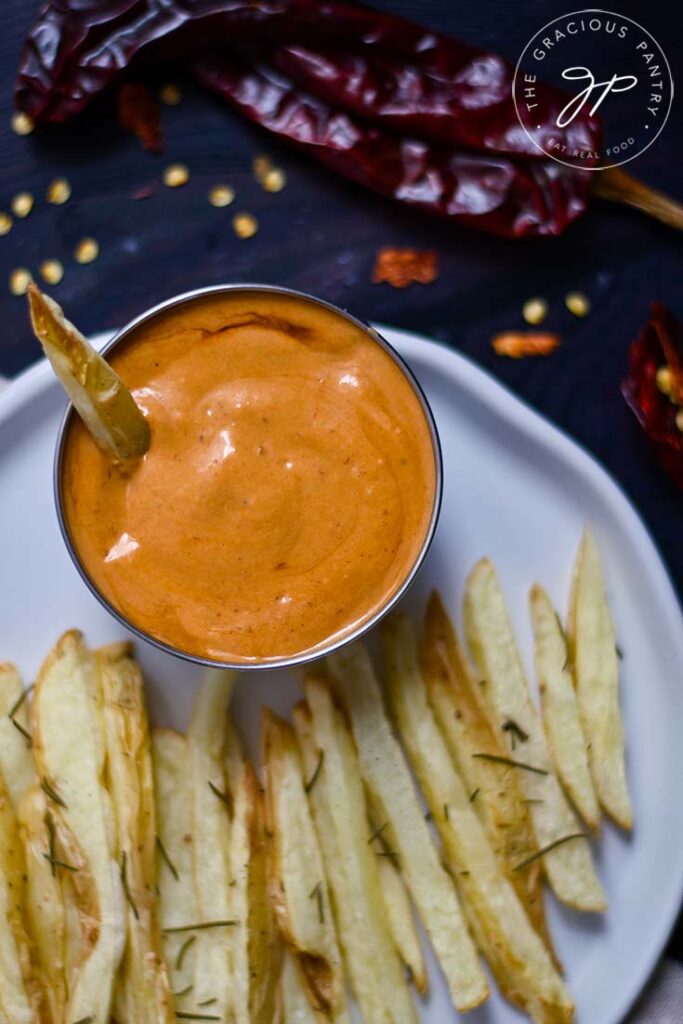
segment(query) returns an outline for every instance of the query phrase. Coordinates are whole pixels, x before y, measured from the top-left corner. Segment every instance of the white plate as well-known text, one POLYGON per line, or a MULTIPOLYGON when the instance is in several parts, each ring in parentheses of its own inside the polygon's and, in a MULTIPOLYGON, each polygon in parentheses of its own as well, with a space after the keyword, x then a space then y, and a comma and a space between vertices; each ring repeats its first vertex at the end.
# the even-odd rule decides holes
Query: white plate
MULTIPOLYGON (((450 610, 459 610, 464 576, 483 553, 492 556, 500 572, 527 665, 531 669, 527 594, 535 579, 547 586, 560 609, 565 609, 572 562, 584 522, 591 522, 603 553, 611 602, 624 655, 622 688, 636 826, 630 840, 607 825, 597 855, 611 907, 603 920, 581 916, 550 902, 551 924, 577 1006, 578 1024, 620 1024, 662 950, 680 904, 683 885, 683 622, 670 581, 643 525, 619 489, 586 453, 458 354, 415 335, 388 329, 382 331, 410 362, 432 403, 443 446, 445 470, 444 504, 435 542, 407 603, 421 604, 430 586, 440 586, 450 610)), ((0 658, 16 661, 29 680, 61 631, 79 625, 94 645, 120 637, 123 632, 88 592, 70 561, 61 540, 53 508, 52 459, 57 423, 65 405, 61 391, 44 363, 31 368, 0 395, 0 658)), ((138 642, 137 648, 147 676, 153 721, 184 727, 199 673, 186 664, 138 642)), ((268 703, 287 712, 297 687, 285 673, 244 674, 236 694, 236 719, 253 751, 261 705, 268 703)), ((454 1016, 438 969, 432 968, 432 996, 422 1007, 424 1024, 443 1024, 454 1016)), ((522 1018, 495 994, 487 1006, 467 1017, 474 1024, 509 1024, 522 1018)))

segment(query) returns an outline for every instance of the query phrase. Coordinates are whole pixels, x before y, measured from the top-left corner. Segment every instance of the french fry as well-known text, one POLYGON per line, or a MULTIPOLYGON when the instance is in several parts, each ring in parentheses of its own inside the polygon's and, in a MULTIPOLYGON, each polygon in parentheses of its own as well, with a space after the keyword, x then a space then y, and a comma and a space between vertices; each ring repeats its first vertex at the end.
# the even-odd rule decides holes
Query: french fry
POLYGON ((283 1024, 318 1024, 319 1019, 312 1008, 301 977, 290 955, 286 952, 283 960, 280 984, 280 998, 283 1024))
POLYGON ((473 1008, 488 997, 488 986, 465 922, 452 881, 440 863, 406 761, 385 714, 381 692, 367 652, 362 644, 349 645, 326 660, 337 685, 338 694, 349 716, 364 779, 383 822, 388 823, 402 873, 444 972, 454 1005, 461 1010, 473 1008))
POLYGON ((169 729, 154 729, 152 735, 152 746, 157 832, 157 873, 159 892, 159 916, 166 962, 173 993, 187 992, 187 996, 175 996, 176 1009, 181 1012, 190 995, 194 977, 194 957, 197 938, 192 932, 174 931, 189 923, 199 921, 193 875, 193 850, 191 789, 187 769, 187 743, 183 736, 169 729))
POLYGON ((187 737, 189 774, 191 789, 193 848, 193 869, 197 902, 198 928, 191 928, 192 922, 186 922, 187 934, 196 936, 194 978, 191 998, 193 1007, 212 999, 211 1013, 223 1020, 233 1013, 234 950, 231 929, 247 927, 247 922, 235 920, 232 911, 231 886, 230 797, 224 768, 228 733, 228 708, 237 673, 210 669, 206 672, 197 695, 187 737))
POLYGON ((618 658, 614 626, 605 595, 605 586, 598 548, 590 530, 585 530, 575 565, 568 630, 573 657, 576 688, 580 717, 589 746, 590 768, 598 798, 605 811, 621 827, 628 830, 633 826, 632 808, 626 778, 624 733, 619 704, 618 658))
POLYGON ((595 832, 599 830, 600 813, 591 777, 586 740, 582 729, 572 677, 566 638, 548 595, 538 584, 533 586, 530 597, 530 607, 535 640, 535 665, 541 700, 541 708, 547 741, 560 779, 574 806, 586 824, 595 832))
POLYGON ((40 984, 32 962, 32 953, 24 915, 25 875, 26 869, 18 824, 9 793, 0 774, 0 1020, 9 1024, 43 1024, 48 1018, 40 984))
POLYGON ((536 859, 520 870, 519 865, 537 849, 529 813, 515 770, 502 762, 512 747, 513 754, 525 741, 508 728, 509 746, 503 747, 490 726, 478 687, 453 625, 438 594, 433 591, 427 605, 421 654, 421 665, 430 703, 451 755, 467 788, 472 805, 482 822, 503 870, 516 892, 533 926, 543 939, 557 966, 561 967, 555 955, 546 919, 543 893, 541 863, 536 859), (497 760, 478 759, 472 755, 482 751, 497 760))
POLYGON ((328 683, 310 676, 306 682, 307 708, 295 708, 295 725, 302 749, 308 791, 331 892, 340 944, 351 985, 362 1016, 366 1021, 387 1024, 417 1024, 416 1011, 388 930, 379 879, 376 856, 368 842, 368 824, 363 784, 352 738, 340 713, 334 705, 328 683))
POLYGON ((36 780, 31 750, 32 741, 30 735, 28 717, 27 690, 25 692, 19 673, 13 664, 0 664, 0 772, 3 776, 16 811, 24 794, 36 780))
POLYGON ((97 443, 112 459, 123 461, 142 457, 149 447, 150 439, 149 425, 129 390, 114 370, 65 316, 57 303, 45 294, 32 282, 27 289, 32 327, 55 373, 60 380, 82 420, 97 443))
POLYGON ((55 850, 54 829, 45 792, 36 784, 24 793, 19 807, 18 816, 26 869, 25 901, 28 930, 36 952, 36 961, 46 999, 47 1009, 46 1018, 53 1024, 63 1024, 67 1001, 65 956, 66 938, 66 914, 62 891, 62 876, 64 871, 56 863, 59 851, 55 850))
POLYGON ((239 1024, 271 1024, 275 1013, 281 951, 274 919, 267 896, 267 838, 265 832, 263 798, 252 763, 245 762, 234 790, 234 810, 231 834, 232 873, 233 877, 232 894, 233 915, 246 924, 235 931, 235 1021, 239 1024))
POLYGON ((307 997, 322 1019, 340 1023, 348 1020, 341 957, 336 935, 322 857, 304 786, 301 761, 295 735, 290 725, 266 708, 263 715, 261 734, 262 757, 264 768, 267 824, 272 837, 271 844, 269 892, 281 932, 295 962, 307 997))
POLYGON ((511 722, 527 736, 523 751, 512 757, 529 806, 535 835, 545 874, 558 899, 579 911, 605 911, 606 899, 594 867, 589 844, 581 833, 581 826, 561 787, 552 765, 538 713, 533 704, 502 593, 494 568, 488 559, 483 559, 474 567, 466 582, 464 609, 465 632, 483 684, 481 688, 490 721, 502 744, 505 738, 504 727, 511 722))
POLYGON ((404 617, 395 616, 384 622, 382 630, 390 703, 402 737, 442 838, 450 866, 464 899, 475 935, 506 997, 526 1011, 538 1024, 556 1024, 573 1021, 573 1003, 541 939, 532 927, 514 890, 503 873, 462 780, 455 767, 428 703, 426 689, 419 667, 417 646, 411 621, 404 617))
POLYGON ((105 786, 105 741, 102 719, 102 696, 95 660, 78 631, 70 631, 63 635, 40 669, 31 707, 33 750, 40 783, 47 796, 58 839, 60 855, 69 866, 70 881, 75 895, 82 939, 81 960, 73 977, 68 977, 67 1021, 91 1020, 91 1024, 109 1024, 114 984, 125 943, 125 913, 123 889, 115 853, 115 826, 111 801, 105 786))
POLYGON ((156 829, 150 740, 142 674, 132 655, 131 645, 123 643, 97 650, 96 657, 103 697, 103 716, 106 744, 108 780, 118 832, 118 856, 126 901, 126 946, 115 991, 115 1016, 122 1021, 143 1021, 147 1024, 175 1024, 175 1016, 163 952, 154 896, 156 881, 156 829))
POLYGON ((388 927, 396 950, 407 970, 410 979, 422 996, 428 992, 428 975, 419 937, 413 916, 409 895, 400 873, 390 857, 381 857, 378 864, 383 901, 387 916, 388 927))

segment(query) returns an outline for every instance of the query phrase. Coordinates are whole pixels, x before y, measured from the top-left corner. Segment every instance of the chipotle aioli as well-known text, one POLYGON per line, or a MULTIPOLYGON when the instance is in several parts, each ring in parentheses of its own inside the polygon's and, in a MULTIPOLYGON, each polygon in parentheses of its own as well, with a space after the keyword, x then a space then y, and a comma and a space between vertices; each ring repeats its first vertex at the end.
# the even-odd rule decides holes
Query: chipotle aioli
POLYGON ((374 615, 396 592, 414 565, 427 534, 435 497, 435 456, 427 419, 415 392, 397 364, 364 330, 330 309, 302 298, 255 291, 211 294, 179 304, 139 325, 109 358, 150 421, 152 445, 132 471, 119 469, 100 451, 77 416, 72 416, 64 448, 62 492, 68 532, 87 574, 106 599, 138 629, 185 653, 220 661, 260 661, 304 654, 345 635, 374 615))

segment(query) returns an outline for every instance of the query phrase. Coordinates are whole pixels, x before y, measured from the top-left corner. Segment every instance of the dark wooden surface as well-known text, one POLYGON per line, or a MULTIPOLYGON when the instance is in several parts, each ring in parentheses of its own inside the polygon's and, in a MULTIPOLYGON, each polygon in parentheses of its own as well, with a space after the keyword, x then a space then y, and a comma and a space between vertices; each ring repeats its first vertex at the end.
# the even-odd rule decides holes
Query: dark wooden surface
MULTIPOLYGON (((619 392, 629 344, 645 319, 652 299, 664 300, 683 318, 683 237, 635 212, 599 203, 561 239, 522 243, 481 235, 401 209, 340 180, 280 146, 173 72, 160 75, 182 83, 184 98, 180 107, 164 110, 165 153, 152 158, 115 125, 111 100, 103 99, 75 125, 22 139, 11 132, 12 86, 21 40, 38 6, 34 0, 3 0, 0 42, 0 209, 7 209, 12 194, 26 188, 36 195, 35 211, 0 241, 0 373, 14 374, 39 356, 29 332, 23 300, 11 297, 5 283, 12 268, 23 264, 35 272, 41 260, 53 256, 65 262, 65 278, 51 291, 86 332, 120 325, 156 301, 196 286, 227 281, 256 281, 282 284, 316 293, 362 316, 426 333, 466 353, 584 445, 609 469, 638 508, 658 544, 680 594, 683 590, 682 496, 660 471, 619 392), (552 305, 548 326, 561 332, 564 345, 548 359, 511 361, 493 355, 489 339, 498 330, 522 326, 520 306, 531 295, 544 295, 552 305), (440 255, 438 282, 401 291, 370 283, 375 251, 385 245, 435 248, 440 255), (266 152, 288 173, 288 187, 278 195, 265 194, 251 176, 252 158, 266 152), (48 206, 42 199, 48 182, 59 174, 70 178, 74 198, 64 207, 48 206), (237 239, 231 229, 231 214, 246 209, 260 218, 260 233, 248 242, 237 239), (190 184, 169 191, 158 183, 163 166, 178 159, 190 167, 190 184), (81 268, 72 261, 73 247, 83 235, 94 235, 102 249, 97 263, 81 268), (582 289, 593 301, 593 314, 579 322, 564 309, 563 296, 571 289, 582 289), (205 199, 210 185, 227 180, 237 190, 237 202, 227 210, 214 210, 205 199), (135 201, 130 195, 146 183, 155 188, 149 199, 135 201)), ((568 0, 527 0, 522 5, 492 0, 385 0, 377 4, 516 58, 531 35, 547 21, 572 9, 568 0)), ((683 201, 681 108, 676 99, 668 124, 654 145, 628 167, 637 176, 683 201)), ((683 86, 683 20, 680 5, 612 2, 609 7, 642 22, 666 49, 678 87, 683 86)))

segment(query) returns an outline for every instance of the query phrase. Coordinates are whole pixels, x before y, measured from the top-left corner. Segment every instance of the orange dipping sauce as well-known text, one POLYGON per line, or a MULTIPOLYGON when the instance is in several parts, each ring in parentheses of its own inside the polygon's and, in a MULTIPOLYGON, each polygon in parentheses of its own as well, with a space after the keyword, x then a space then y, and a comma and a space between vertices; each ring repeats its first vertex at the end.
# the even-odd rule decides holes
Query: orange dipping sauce
POLYGON ((175 305, 140 324, 109 356, 149 420, 152 440, 147 455, 129 471, 117 467, 100 451, 76 415, 71 418, 62 456, 62 500, 68 533, 86 573, 108 602, 138 629, 181 652, 216 661, 260 662, 311 653, 350 633, 380 610, 401 586, 417 560, 428 533, 435 499, 436 471, 434 448, 426 415, 409 381, 388 353, 361 328, 327 307, 299 297, 256 290, 213 293, 175 305))

